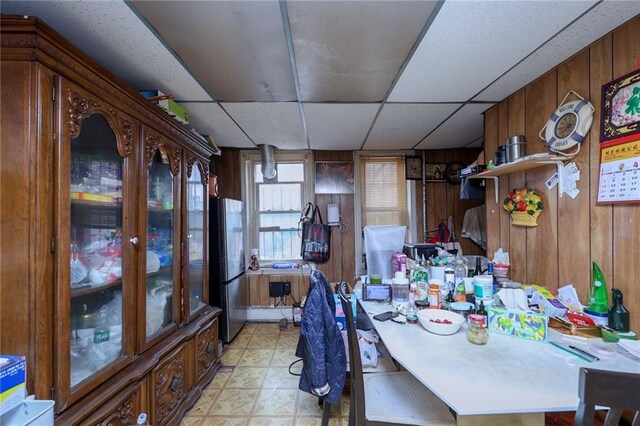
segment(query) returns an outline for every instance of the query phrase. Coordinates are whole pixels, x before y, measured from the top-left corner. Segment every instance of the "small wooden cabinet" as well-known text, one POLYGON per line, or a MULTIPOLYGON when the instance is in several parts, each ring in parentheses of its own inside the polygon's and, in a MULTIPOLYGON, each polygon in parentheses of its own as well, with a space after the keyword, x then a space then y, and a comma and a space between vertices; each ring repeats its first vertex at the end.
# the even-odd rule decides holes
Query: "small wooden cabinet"
POLYGON ((152 424, 174 422, 192 404, 220 365, 217 350, 218 309, 208 305, 208 173, 211 150, 207 143, 142 98, 36 18, 2 16, 1 32, 2 182, 2 255, 1 353, 26 355, 28 390, 40 399, 53 399, 60 424, 131 424, 141 412, 149 413, 152 424))

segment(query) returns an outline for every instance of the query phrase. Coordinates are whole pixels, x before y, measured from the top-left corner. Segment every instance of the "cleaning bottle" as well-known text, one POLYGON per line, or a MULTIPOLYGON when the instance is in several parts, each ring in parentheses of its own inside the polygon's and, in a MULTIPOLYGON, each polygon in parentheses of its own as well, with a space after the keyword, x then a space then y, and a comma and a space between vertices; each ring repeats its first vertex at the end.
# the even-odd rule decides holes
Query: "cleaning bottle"
POLYGON ((623 305, 623 294, 619 289, 613 288, 612 293, 613 304, 608 308, 608 324, 610 328, 620 332, 629 332, 629 312, 623 305))
POLYGON ((593 312, 600 313, 607 313, 608 307, 608 294, 606 288, 606 283, 602 272, 596 263, 597 262, 592 262, 593 267, 592 272, 592 282, 588 306, 588 309, 593 312))

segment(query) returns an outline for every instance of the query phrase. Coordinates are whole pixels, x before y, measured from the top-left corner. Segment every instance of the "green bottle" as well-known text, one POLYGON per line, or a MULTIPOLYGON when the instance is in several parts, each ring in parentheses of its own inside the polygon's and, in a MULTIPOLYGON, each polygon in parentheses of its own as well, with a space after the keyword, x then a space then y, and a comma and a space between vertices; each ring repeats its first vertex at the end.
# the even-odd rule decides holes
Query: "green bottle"
POLYGON ((620 332, 627 332, 630 330, 629 325, 629 312, 623 305, 623 294, 619 289, 615 288, 612 291, 613 304, 608 311, 608 325, 613 329, 620 332))
POLYGON ((592 262, 593 267, 592 276, 592 282, 588 306, 588 309, 593 312, 600 313, 608 313, 608 295, 606 287, 606 283, 602 272, 596 263, 597 262, 592 262))

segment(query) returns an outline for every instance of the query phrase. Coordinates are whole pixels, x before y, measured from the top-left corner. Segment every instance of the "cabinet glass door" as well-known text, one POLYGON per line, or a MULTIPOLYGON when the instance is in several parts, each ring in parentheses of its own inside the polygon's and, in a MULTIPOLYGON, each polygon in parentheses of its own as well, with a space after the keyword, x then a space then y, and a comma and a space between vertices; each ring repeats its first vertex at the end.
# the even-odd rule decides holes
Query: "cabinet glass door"
POLYGON ((179 267, 179 253, 176 249, 176 209, 180 208, 176 201, 177 189, 176 182, 180 180, 172 171, 169 149, 161 145, 155 152, 148 167, 147 184, 147 202, 146 259, 145 263, 146 271, 146 290, 145 294, 146 304, 145 308, 146 316, 145 328, 147 341, 176 322, 174 304, 176 289, 176 281, 180 275, 176 271, 179 267))
POLYGON ((205 270, 204 265, 206 244, 205 235, 205 204, 208 200, 205 196, 206 190, 199 167, 195 164, 188 173, 186 197, 187 219, 187 261, 186 265, 188 269, 187 273, 189 286, 189 314, 206 305, 205 304, 204 292, 205 288, 205 270))
POLYGON ((123 228, 124 224, 123 195, 124 159, 119 153, 115 135, 106 119, 97 113, 83 120, 79 134, 71 139, 70 168, 70 263, 69 267, 70 287, 70 386, 74 387, 123 355, 123 258, 123 228))

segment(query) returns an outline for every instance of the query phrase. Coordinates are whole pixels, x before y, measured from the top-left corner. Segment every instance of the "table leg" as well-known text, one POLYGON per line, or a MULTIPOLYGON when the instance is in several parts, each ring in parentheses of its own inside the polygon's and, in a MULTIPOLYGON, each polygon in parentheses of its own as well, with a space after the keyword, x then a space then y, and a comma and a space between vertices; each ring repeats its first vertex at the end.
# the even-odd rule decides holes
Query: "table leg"
POLYGON ((544 413, 526 413, 522 414, 507 414, 485 415, 470 415, 464 416, 458 415, 456 422, 457 426, 509 426, 513 425, 532 426, 542 426, 545 424, 544 413))

